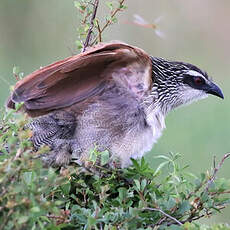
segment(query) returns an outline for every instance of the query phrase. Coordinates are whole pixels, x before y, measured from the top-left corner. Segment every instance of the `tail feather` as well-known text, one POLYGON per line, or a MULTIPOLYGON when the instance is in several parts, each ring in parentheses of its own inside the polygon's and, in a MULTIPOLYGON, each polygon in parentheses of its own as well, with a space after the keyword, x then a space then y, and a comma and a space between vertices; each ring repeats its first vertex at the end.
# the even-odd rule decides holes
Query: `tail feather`
POLYGON ((60 144, 64 141, 72 139, 76 126, 75 116, 65 113, 67 112, 59 114, 61 113, 56 112, 39 118, 33 121, 26 126, 26 128, 28 128, 32 130, 33 131, 33 135, 31 139, 33 143, 35 149, 39 149, 42 145, 47 145, 52 149, 57 149, 59 145, 60 144))

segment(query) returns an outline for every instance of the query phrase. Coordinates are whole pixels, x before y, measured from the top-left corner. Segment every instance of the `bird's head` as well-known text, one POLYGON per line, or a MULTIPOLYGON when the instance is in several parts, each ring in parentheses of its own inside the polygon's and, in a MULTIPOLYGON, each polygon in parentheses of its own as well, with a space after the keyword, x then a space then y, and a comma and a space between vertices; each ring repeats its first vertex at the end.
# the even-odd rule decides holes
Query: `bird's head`
POLYGON ((217 96, 223 99, 224 97, 222 92, 220 88, 208 77, 207 73, 201 70, 197 67, 193 65, 187 63, 181 62, 169 61, 159 58, 152 57, 153 69, 152 67, 154 82, 153 89, 156 93, 158 104, 166 113, 171 110, 181 105, 184 105, 192 102, 206 97, 210 94, 217 96))

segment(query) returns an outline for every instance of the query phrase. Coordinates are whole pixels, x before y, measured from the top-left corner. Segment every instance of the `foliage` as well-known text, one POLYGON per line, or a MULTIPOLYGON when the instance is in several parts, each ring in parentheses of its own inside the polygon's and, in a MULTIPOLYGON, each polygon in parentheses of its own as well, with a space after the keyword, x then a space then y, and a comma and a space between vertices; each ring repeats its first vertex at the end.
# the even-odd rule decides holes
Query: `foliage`
MULTIPOLYGON (((127 169, 117 170, 111 170, 105 167, 109 156, 108 151, 98 152, 96 146, 90 153, 91 169, 87 169, 74 163, 66 168, 55 169, 43 167, 38 155, 48 151, 45 146, 35 153, 29 140, 32 135, 30 131, 23 129, 29 118, 16 114, 13 110, 9 112, 2 111, 0 127, 0 229, 39 229, 60 230, 83 229, 109 229, 113 230, 120 229, 174 229, 203 230, 228 230, 230 226, 219 224, 211 227, 198 224, 194 221, 203 217, 209 217, 221 211, 230 201, 230 180, 224 179, 216 179, 216 174, 228 155, 215 167, 213 173, 202 173, 198 176, 192 174, 187 171, 187 167, 181 167, 178 163, 179 154, 171 154, 158 156, 163 162, 155 169, 150 168, 144 158, 139 161, 133 160, 133 165, 127 169), (101 166, 97 166, 99 156, 101 166)), ((109 12, 102 26, 96 15, 98 1, 78 0, 75 5, 81 15, 81 26, 79 30, 79 39, 76 43, 79 49, 83 49, 102 40, 102 34, 107 27, 117 21, 116 14, 125 9, 124 0, 106 2, 109 12)), ((17 80, 23 76, 19 73, 18 68, 14 67, 13 73, 17 80)), ((20 103, 15 110, 20 110, 20 103)))
POLYGON ((61 229, 65 230, 70 229, 159 229, 230 229, 230 227, 223 225, 217 225, 212 228, 189 222, 204 217, 209 217, 218 212, 230 202, 229 192, 230 188, 230 180, 221 178, 216 180, 206 189, 212 177, 209 172, 196 176, 187 172, 187 167, 181 167, 178 163, 179 154, 172 154, 157 156, 164 161, 155 170, 149 167, 144 158, 139 161, 133 160, 133 165, 127 169, 119 170, 110 170, 106 168, 94 169, 86 169, 74 163, 70 167, 60 169, 44 168, 38 156, 47 150, 45 147, 34 153, 29 140, 31 133, 23 128, 27 119, 19 115, 14 115, 11 111, 7 113, 3 112, 0 127, 0 229, 50 229, 54 230, 61 229))
POLYGON ((97 43, 102 41, 102 33, 111 25, 117 22, 118 21, 117 17, 117 13, 126 9, 127 8, 124 4, 125 0, 110 1, 106 1, 105 4, 108 8, 108 12, 104 20, 100 20, 96 17, 96 13, 99 1, 97 0, 93 2, 92 0, 76 0, 75 2, 74 0, 74 5, 80 15, 80 25, 77 30, 79 39, 76 42, 77 49, 81 50, 82 49, 84 50, 87 46, 91 46, 97 43), (95 11, 95 15, 93 18, 92 15, 95 11), (87 36, 89 36, 89 40, 87 40, 87 36))

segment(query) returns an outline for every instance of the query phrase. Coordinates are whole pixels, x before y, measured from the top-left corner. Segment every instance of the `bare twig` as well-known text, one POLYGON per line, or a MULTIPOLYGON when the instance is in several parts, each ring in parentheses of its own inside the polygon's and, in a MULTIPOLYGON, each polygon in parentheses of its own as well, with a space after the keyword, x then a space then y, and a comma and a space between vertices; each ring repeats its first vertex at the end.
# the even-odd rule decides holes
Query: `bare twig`
POLYGON ((48 218, 50 219, 54 219, 58 225, 63 223, 67 223, 71 221, 69 219, 70 211, 68 210, 61 210, 61 212, 62 216, 58 216, 50 214, 51 215, 47 215, 48 218))
MULTIPOLYGON (((191 224, 191 222, 199 219, 203 217, 211 215, 213 213, 210 211, 208 212, 207 213, 196 216, 191 216, 191 215, 185 220, 181 221, 182 225, 183 224, 187 222, 190 222, 191 224)), ((226 208, 224 207, 226 206, 223 206, 219 207, 219 210, 226 208)), ((171 224, 170 222, 168 226, 174 224, 173 222, 171 224)))
POLYGON ((167 217, 164 216, 158 220, 157 223, 153 224, 150 225, 150 227, 154 229, 155 227, 161 225, 165 220, 166 222, 167 217))
POLYGON ((163 214, 163 215, 177 223, 178 225, 182 225, 184 224, 175 218, 166 213, 162 210, 158 208, 152 208, 146 207, 148 208, 144 208, 143 210, 156 211, 157 211, 163 214))
MULTIPOLYGON (((97 40, 98 39, 100 40, 101 39, 101 35, 106 28, 111 24, 112 24, 112 21, 111 20, 107 20, 105 24, 100 30, 100 32, 99 32, 97 37, 93 40, 92 44, 94 44, 97 40)), ((119 0, 119 5, 113 12, 112 10, 110 17, 111 15, 111 19, 115 17, 115 16, 118 12, 122 11, 121 5, 122 7, 123 5, 125 1, 126 0, 119 0)))
POLYGON ((97 21, 96 19, 97 24, 96 24, 98 32, 98 39, 100 43, 102 40, 102 34, 101 29, 99 23, 98 19, 97 21))
POLYGON ((209 194, 213 196, 214 195, 218 194, 219 195, 226 194, 230 194, 230 190, 226 191, 220 192, 209 192, 209 194))
POLYGON ((95 0, 94 4, 93 5, 93 11, 92 16, 90 22, 90 26, 87 34, 86 39, 84 43, 84 45, 82 51, 83 53, 89 45, 89 43, 91 39, 92 31, 93 33, 94 22, 96 15, 99 2, 99 0, 95 0))
MULTIPOLYGON (((209 188, 214 181, 216 177, 216 175, 219 170, 222 166, 225 160, 229 157, 230 153, 228 153, 224 155, 224 156, 218 165, 216 167, 216 156, 214 156, 213 161, 213 170, 214 168, 213 174, 209 180, 207 179, 198 187, 193 191, 188 194, 186 198, 188 200, 205 185, 206 185, 205 190, 203 190, 207 192, 209 188)), ((213 195, 217 194, 217 192, 216 193, 212 193, 209 195, 213 195)))
POLYGON ((2 224, 1 222, 0 229, 1 230, 3 230, 9 220, 9 218, 8 218, 14 211, 14 209, 10 209, 10 210, 5 218, 4 219, 2 224))
POLYGON ((216 168, 216 156, 214 156, 213 159, 213 168, 216 168))
MULTIPOLYGON (((190 222, 190 223, 201 218, 212 214, 212 212, 210 211, 206 213, 198 215, 199 216, 189 215, 185 220, 179 221, 175 218, 169 215, 161 210, 157 209, 155 210, 154 208, 150 208, 150 210, 157 211, 161 212, 164 216, 165 215, 164 217, 160 219, 157 223, 149 225, 150 226, 153 228, 157 226, 159 226, 164 223, 166 223, 168 227, 169 226, 170 226, 174 224, 182 225, 186 223, 186 222, 190 222), (172 220, 171 222, 166 219, 169 218, 172 220)), ((218 207, 219 209, 220 210, 225 208, 225 206, 222 206, 218 207)), ((149 208, 148 209, 149 211, 149 208)))
MULTIPOLYGON (((120 10, 121 12, 121 8, 120 8, 123 4, 125 0, 120 0, 119 3, 119 7, 114 10, 111 14, 111 18, 113 18, 120 10)), ((102 33, 107 27, 107 26, 111 24, 111 21, 109 20, 108 19, 106 23, 101 30, 102 33)))
MULTIPOLYGON (((225 160, 229 157, 230 157, 230 153, 226 153, 228 154, 225 154, 223 158, 221 160, 217 166, 216 165, 215 167, 216 163, 214 163, 214 166, 213 173, 210 179, 208 180, 207 185, 205 188, 205 190, 207 193, 209 189, 212 184, 216 178, 216 175, 222 166, 225 160)), ((215 162, 215 160, 213 161, 215 162)))
POLYGON ((201 190, 201 189, 207 182, 207 180, 206 180, 202 183, 201 183, 199 187, 198 187, 193 191, 192 191, 187 195, 186 200, 188 200, 200 190, 201 190))
POLYGON ((19 74, 14 74, 16 73, 13 74, 17 82, 18 81, 20 80, 20 79, 18 75, 19 74))

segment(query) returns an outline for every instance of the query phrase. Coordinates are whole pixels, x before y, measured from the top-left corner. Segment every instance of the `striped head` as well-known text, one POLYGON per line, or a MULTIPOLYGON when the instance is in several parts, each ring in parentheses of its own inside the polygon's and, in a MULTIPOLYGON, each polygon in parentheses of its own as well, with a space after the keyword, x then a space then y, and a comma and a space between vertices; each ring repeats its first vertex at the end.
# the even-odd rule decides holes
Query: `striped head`
POLYGON ((169 61, 159 58, 151 57, 152 63, 152 67, 154 82, 152 91, 156 95, 157 99, 158 106, 166 113, 175 108, 181 105, 188 104, 192 102, 206 97, 210 94, 217 96, 221 98, 224 98, 223 94, 220 88, 215 84, 212 81, 208 76, 207 73, 201 70, 197 67, 191 64, 181 62, 169 61))

